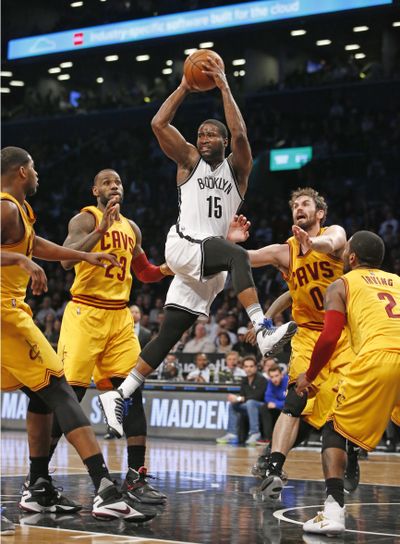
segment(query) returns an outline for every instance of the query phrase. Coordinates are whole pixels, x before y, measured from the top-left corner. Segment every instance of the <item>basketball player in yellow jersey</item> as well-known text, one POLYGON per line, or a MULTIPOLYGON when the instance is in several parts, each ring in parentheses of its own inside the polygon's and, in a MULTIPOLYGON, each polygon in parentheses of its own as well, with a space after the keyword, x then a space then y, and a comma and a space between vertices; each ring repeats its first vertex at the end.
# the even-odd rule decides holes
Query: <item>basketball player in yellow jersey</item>
POLYGON ((346 464, 346 438, 370 451, 378 444, 391 417, 395 423, 400 424, 400 279, 398 275, 380 270, 384 255, 384 243, 380 237, 370 231, 359 231, 353 235, 347 244, 344 255, 345 275, 330 286, 325 295, 325 318, 323 330, 314 348, 309 369, 298 377, 296 390, 299 395, 304 393, 318 374, 328 363, 347 321, 351 346, 355 354, 337 394, 332 413, 322 432, 322 452, 327 497, 323 513, 302 525, 305 531, 324 534, 335 534, 345 531, 345 517, 343 483, 344 468, 346 464))
POLYGON ((122 518, 133 521, 143 521, 148 518, 127 505, 112 481, 90 424, 83 412, 72 389, 65 380, 62 363, 43 334, 33 322, 31 309, 24 301, 29 280, 32 276, 33 293, 38 295, 47 290, 45 274, 42 269, 31 261, 32 257, 53 261, 68 259, 84 260, 92 265, 102 266, 104 261, 119 266, 114 256, 103 253, 87 253, 59 246, 36 235, 33 228, 35 218, 32 209, 25 199, 35 194, 38 186, 38 176, 31 156, 23 149, 16 147, 7 147, 1 150, 1 252, 2 256, 1 293, 1 312, 2 316, 1 339, 2 354, 1 385, 3 390, 23 389, 29 398, 27 426, 31 466, 29 480, 25 485, 20 503, 22 509, 32 512, 76 512, 81 506, 63 497, 52 484, 48 471, 48 462, 52 416, 56 415, 67 439, 75 448, 88 469, 96 491, 92 512, 96 518, 122 518))
MULTIPOLYGON (((83 398, 93 376, 97 388, 104 390, 117 388, 135 365, 140 351, 139 341, 134 331, 133 319, 128 307, 132 283, 132 270, 142 282, 157 282, 172 273, 166 265, 156 266, 149 263, 141 246, 142 236, 139 227, 131 220, 119 213, 119 207, 123 200, 123 187, 121 179, 117 172, 111 169, 103 169, 95 177, 92 191, 97 200, 97 206, 86 206, 70 221, 68 235, 63 246, 86 251, 102 251, 115 255, 120 264, 120 269, 111 265, 104 269, 98 269, 86 263, 75 263, 75 280, 71 288, 72 300, 67 305, 63 317, 58 347, 58 353, 63 362, 66 379, 73 388, 80 402, 83 398)), ((127 439, 128 471, 123 488, 125 499, 156 504, 164 501, 166 497, 147 484, 145 464, 146 422, 142 399, 142 392, 139 388, 130 398, 124 418, 124 431, 127 439)), ((61 429, 54 424, 51 455, 61 435, 61 429)), ((73 262, 67 261, 62 263, 65 269, 72 268, 73 262)))
MULTIPOLYGON (((324 316, 323 297, 327 287, 343 273, 342 255, 346 241, 345 230, 336 224, 323 229, 327 211, 327 205, 323 197, 311 188, 300 188, 292 193, 290 203, 293 219, 293 236, 284 244, 275 244, 256 250, 248 251, 252 268, 272 264, 282 272, 288 285, 292 301, 292 314, 298 328, 291 342, 292 352, 289 367, 289 384, 285 405, 276 423, 272 437, 271 456, 263 463, 265 478, 261 486, 261 490, 265 497, 273 499, 278 498, 282 487, 282 469, 287 455, 296 442, 299 430, 300 418, 306 406, 307 396, 300 398, 294 391, 295 382, 299 374, 307 368, 314 345, 322 328, 324 316)), ((305 412, 304 418, 309 424, 318 429, 324 424, 335 397, 335 392, 343 366, 348 363, 351 354, 344 334, 329 367, 313 383, 308 396, 315 398, 305 412)))

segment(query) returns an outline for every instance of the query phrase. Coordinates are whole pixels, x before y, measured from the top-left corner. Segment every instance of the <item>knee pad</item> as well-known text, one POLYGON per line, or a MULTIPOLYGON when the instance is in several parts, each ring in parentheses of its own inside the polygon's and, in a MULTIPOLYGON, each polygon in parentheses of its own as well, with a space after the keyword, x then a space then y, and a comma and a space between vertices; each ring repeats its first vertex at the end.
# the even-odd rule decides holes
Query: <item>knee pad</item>
POLYGON ((37 414, 48 414, 52 413, 52 409, 44 402, 41 399, 35 392, 25 386, 20 389, 29 397, 29 402, 27 410, 30 412, 37 414))
POLYGON ((142 392, 139 387, 126 402, 126 410, 123 421, 123 427, 126 437, 145 436, 147 435, 147 424, 143 405, 142 392))
POLYGON ((328 421, 324 426, 322 430, 322 451, 329 448, 336 448, 341 450, 346 451, 346 439, 335 430, 332 421, 328 421))
POLYGON ((90 426, 90 422, 85 415, 73 390, 64 377, 59 378, 52 376, 48 385, 36 392, 37 394, 44 403, 53 411, 56 418, 62 431, 65 435, 74 430, 81 427, 90 426))
POLYGON ((308 394, 304 393, 303 397, 298 396, 295 391, 295 382, 289 386, 287 395, 285 401, 284 407, 282 411, 285 414, 294 417, 300 417, 306 405, 307 401, 307 395, 308 394))

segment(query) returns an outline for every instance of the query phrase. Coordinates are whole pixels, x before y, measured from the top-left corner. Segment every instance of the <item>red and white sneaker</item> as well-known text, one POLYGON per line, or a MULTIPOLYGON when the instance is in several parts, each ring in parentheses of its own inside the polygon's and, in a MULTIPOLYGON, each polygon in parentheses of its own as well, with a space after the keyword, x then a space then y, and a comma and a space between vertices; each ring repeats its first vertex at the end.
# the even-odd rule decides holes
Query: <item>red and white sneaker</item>
POLYGON ((103 520, 120 519, 130 522, 142 523, 148 521, 154 517, 154 515, 147 515, 137 511, 125 502, 121 494, 112 483, 97 494, 94 499, 92 511, 92 515, 97 519, 103 520))

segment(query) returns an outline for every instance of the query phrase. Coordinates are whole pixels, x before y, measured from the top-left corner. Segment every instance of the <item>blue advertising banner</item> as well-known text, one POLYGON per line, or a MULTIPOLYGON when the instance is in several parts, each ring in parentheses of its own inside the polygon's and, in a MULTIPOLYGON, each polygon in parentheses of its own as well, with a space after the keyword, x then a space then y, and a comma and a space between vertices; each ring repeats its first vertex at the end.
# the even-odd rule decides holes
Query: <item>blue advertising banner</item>
POLYGON ((12 60, 108 45, 118 44, 198 32, 202 32, 245 25, 249 25, 305 16, 391 4, 393 0, 325 0, 321 2, 306 0, 260 0, 254 2, 234 4, 218 7, 134 20, 77 29, 10 40, 8 44, 8 60, 12 60))

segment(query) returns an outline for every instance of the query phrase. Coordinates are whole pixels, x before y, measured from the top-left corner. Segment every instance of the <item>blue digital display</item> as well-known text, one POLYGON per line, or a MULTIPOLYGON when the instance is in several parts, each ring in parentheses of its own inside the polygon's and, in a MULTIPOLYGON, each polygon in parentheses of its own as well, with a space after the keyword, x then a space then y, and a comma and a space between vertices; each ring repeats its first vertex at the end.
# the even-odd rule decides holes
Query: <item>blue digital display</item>
POLYGON ((260 0, 247 3, 243 3, 160 16, 76 29, 60 32, 10 40, 8 44, 8 59, 11 60, 109 45, 139 41, 190 33, 201 32, 233 27, 326 13, 391 4, 393 0, 260 0))

